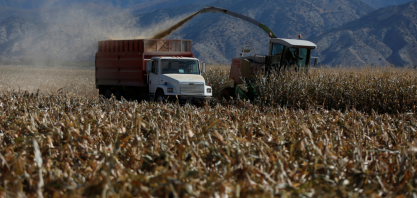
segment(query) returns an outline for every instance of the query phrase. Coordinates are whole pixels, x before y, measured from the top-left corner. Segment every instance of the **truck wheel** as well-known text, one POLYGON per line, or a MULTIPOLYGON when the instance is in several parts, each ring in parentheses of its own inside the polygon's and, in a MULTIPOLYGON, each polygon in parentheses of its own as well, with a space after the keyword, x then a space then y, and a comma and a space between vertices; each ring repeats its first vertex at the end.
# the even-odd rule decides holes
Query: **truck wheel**
POLYGON ((107 90, 107 88, 103 86, 100 86, 99 89, 99 95, 105 96, 105 94, 107 90))
POLYGON ((121 100, 122 92, 120 89, 117 89, 114 94, 117 100, 121 100))
POLYGON ((128 91, 123 91, 123 97, 128 101, 134 100, 133 99, 130 92, 128 91))
POLYGON ((156 95, 155 96, 154 101, 158 103, 162 103, 160 102, 164 103, 166 99, 166 98, 163 91, 158 91, 156 95))
POLYGON ((105 98, 110 99, 112 95, 112 90, 111 89, 107 89, 104 95, 105 98))
POLYGON ((223 98, 227 100, 228 102, 230 99, 234 99, 235 97, 235 88, 231 87, 230 87, 223 89, 221 92, 221 99, 223 99, 223 98))

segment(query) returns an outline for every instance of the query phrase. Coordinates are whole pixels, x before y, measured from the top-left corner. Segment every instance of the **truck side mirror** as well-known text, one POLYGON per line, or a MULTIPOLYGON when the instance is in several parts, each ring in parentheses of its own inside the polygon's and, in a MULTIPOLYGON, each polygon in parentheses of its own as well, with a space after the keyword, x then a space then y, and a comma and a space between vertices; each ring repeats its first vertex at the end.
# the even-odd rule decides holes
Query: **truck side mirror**
POLYGON ((146 70, 148 73, 151 72, 152 68, 152 61, 148 61, 146 64, 146 70))
POLYGON ((202 73, 205 73, 206 71, 206 63, 204 61, 202 64, 202 73))
POLYGON ((317 67, 318 59, 319 58, 316 58, 314 64, 314 68, 316 68, 317 67))

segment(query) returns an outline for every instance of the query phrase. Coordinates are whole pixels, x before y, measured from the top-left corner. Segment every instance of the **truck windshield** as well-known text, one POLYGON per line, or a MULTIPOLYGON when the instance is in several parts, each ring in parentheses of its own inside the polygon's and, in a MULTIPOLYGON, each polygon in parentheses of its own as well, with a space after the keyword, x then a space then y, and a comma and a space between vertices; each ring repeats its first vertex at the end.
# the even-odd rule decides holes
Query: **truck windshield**
POLYGON ((199 74, 199 68, 198 61, 196 60, 191 60, 171 59, 162 59, 161 62, 161 68, 162 74, 199 74))

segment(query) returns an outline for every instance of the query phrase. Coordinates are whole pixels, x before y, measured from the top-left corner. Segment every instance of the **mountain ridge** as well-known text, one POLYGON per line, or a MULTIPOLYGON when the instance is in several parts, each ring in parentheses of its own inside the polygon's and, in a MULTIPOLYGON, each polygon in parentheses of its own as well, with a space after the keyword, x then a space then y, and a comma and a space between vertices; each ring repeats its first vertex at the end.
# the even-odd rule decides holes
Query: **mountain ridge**
POLYGON ((317 48, 317 53, 321 58, 322 64, 335 65, 342 64, 348 60, 354 66, 369 64, 374 65, 387 65, 391 64, 400 66, 413 65, 417 63, 416 53, 417 37, 417 1, 397 6, 391 6, 377 10, 361 18, 348 23, 332 30, 312 40, 321 48, 317 48), (334 57, 338 57, 336 60, 334 57))
POLYGON ((374 8, 378 8, 377 9, 385 7, 390 6, 398 5, 407 3, 415 0, 361 0, 364 2, 374 8))
MULTIPOLYGON (((125 9, 134 6, 138 6, 148 4, 154 4, 154 2, 165 2, 165 4, 184 4, 203 3, 207 3, 213 0, 170 0, 172 1, 164 0, 105 0, 0 0, 0 7, 8 7, 20 9, 30 9, 37 8, 54 6, 59 5, 71 5, 75 3, 86 3, 91 2, 100 5, 114 6, 113 7, 125 9)), ((407 3, 413 0, 360 0, 365 3, 375 8, 380 8, 392 5, 397 5, 407 3)), ((163 7, 165 5, 159 4, 163 7)))
MULTIPOLYGON (((173 4, 180 5, 188 4, 193 3, 206 3, 214 0, 0 0, 0 7, 6 7, 18 9, 33 9, 46 8, 58 6, 71 6, 75 4, 93 3, 97 5, 102 5, 114 7, 120 9, 145 9, 140 6, 147 8, 151 5, 156 5, 160 6, 159 8, 163 8, 172 6, 173 4)), ((153 8, 152 10, 158 8, 153 8)))
MULTIPOLYGON (((304 38, 316 42, 318 48, 312 56, 319 56, 321 64, 338 65, 364 65, 368 64, 381 65, 393 64, 398 65, 408 65, 414 63, 414 55, 408 43, 414 44, 413 29, 415 21, 410 18, 417 11, 413 9, 407 12, 400 11, 409 7, 403 5, 386 7, 377 11, 359 0, 341 0, 336 2, 320 0, 260 0, 256 2, 245 0, 227 1, 213 1, 208 4, 189 4, 160 9, 144 13, 144 10, 124 9, 92 3, 75 4, 70 6, 61 6, 45 9, 32 9, 28 15, 23 14, 17 18, 7 18, 0 23, 0 59, 18 59, 22 57, 35 58, 74 60, 93 60, 97 47, 97 40, 118 39, 149 38, 159 31, 169 27, 189 15, 205 7, 211 6, 222 7, 248 16, 263 23, 272 29, 278 37, 296 39, 300 33, 304 38), (386 28, 387 24, 395 28, 386 28)), ((226 15, 218 13, 207 13, 198 15, 168 37, 175 39, 192 39, 194 44, 193 50, 196 57, 208 63, 216 63, 229 64, 233 57, 239 56, 240 49, 250 40, 259 55, 267 53, 269 38, 263 30, 245 21, 226 15)), ((22 9, 0 8, 10 12, 22 9)), ((146 4, 152 6, 157 5, 160 1, 146 4)))

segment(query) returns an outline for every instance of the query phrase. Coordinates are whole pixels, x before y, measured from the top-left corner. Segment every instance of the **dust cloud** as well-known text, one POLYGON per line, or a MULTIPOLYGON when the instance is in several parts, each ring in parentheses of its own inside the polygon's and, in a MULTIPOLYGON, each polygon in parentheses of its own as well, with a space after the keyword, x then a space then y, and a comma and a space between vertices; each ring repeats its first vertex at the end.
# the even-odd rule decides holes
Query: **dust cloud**
POLYGON ((13 55, 17 54, 28 61, 41 59, 75 61, 93 61, 95 53, 97 52, 97 41, 102 40, 136 39, 155 38, 154 34, 160 37, 159 32, 166 32, 167 27, 172 33, 171 25, 177 23, 181 25, 186 22, 182 19, 190 15, 187 14, 155 24, 145 27, 139 27, 140 18, 134 15, 128 10, 90 4, 81 4, 57 8, 56 7, 46 8, 44 12, 40 15, 40 21, 35 24, 35 28, 30 31, 13 44, 13 55))
POLYGON ((98 41, 102 40, 135 39, 152 38, 156 35, 162 35, 162 39, 166 34, 156 34, 168 29, 169 34, 173 32, 172 23, 177 28, 186 22, 190 13, 155 24, 150 25, 145 28, 138 26, 140 18, 134 15, 127 10, 110 7, 88 4, 86 5, 75 5, 58 8, 54 7, 48 8, 37 18, 33 20, 26 20, 26 24, 20 26, 26 28, 25 32, 20 37, 16 37, 12 46, 9 46, 9 52, 14 56, 20 57, 21 62, 25 61, 27 66, 23 67, 18 66, 8 67, 0 66, 0 91, 27 91, 30 93, 36 93, 39 88, 39 93, 52 94, 60 91, 66 93, 89 96, 97 94, 94 77, 94 59, 97 48, 98 41), (66 62, 70 63, 79 61, 88 61, 87 70, 74 69, 66 67, 66 62), (63 65, 54 65, 54 62, 45 68, 31 67, 29 66, 47 66, 43 60, 63 60, 63 65))
POLYGON ((136 18, 126 11, 109 7, 103 7, 75 5, 60 9, 58 13, 51 11, 41 14, 42 23, 43 28, 38 30, 37 34, 27 36, 21 42, 22 46, 25 50, 24 56, 38 59, 40 58, 66 60, 93 60, 95 51, 97 53, 97 41, 109 39, 131 39, 138 36, 146 36, 149 32, 141 29, 136 25, 138 18, 136 18))
POLYGON ((194 17, 200 13, 198 12, 197 12, 193 14, 180 21, 174 25, 167 29, 157 33, 157 34, 152 37, 152 39, 162 39, 166 37, 176 30, 181 27, 187 22, 189 21, 194 17))

